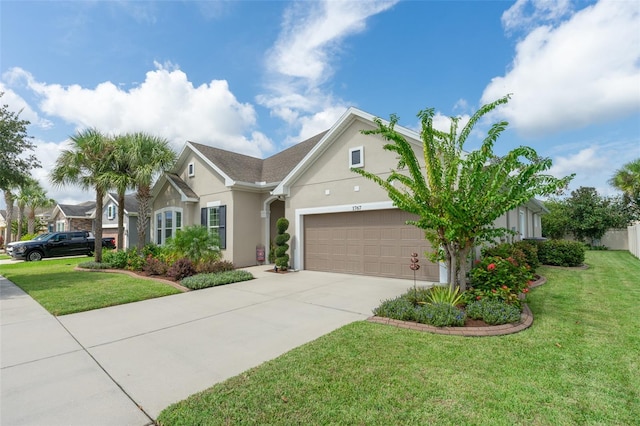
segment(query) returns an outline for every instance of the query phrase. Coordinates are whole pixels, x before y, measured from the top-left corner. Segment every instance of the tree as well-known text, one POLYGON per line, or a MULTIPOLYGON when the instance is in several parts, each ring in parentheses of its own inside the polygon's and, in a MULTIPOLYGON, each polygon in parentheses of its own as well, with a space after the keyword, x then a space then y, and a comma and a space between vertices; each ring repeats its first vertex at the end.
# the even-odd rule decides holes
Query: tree
POLYGON ((594 187, 581 187, 576 190, 571 192, 571 196, 567 200, 570 220, 569 230, 577 239, 582 241, 587 240, 593 245, 611 228, 625 227, 631 221, 632 217, 626 212, 620 200, 612 198, 601 197, 594 187))
POLYGON ((433 127, 434 108, 423 110, 418 115, 421 121, 421 135, 425 168, 419 163, 412 145, 395 128, 398 118, 393 114, 388 125, 377 117, 375 130, 365 130, 363 134, 380 135, 387 143, 382 147, 398 156, 397 169, 392 170, 386 179, 363 169, 351 169, 356 173, 372 180, 385 189, 396 207, 417 215, 419 220, 406 222, 422 229, 436 251, 431 258, 445 261, 451 288, 459 287, 461 292, 466 289, 466 271, 468 255, 476 244, 506 235, 510 230, 502 228, 494 229, 493 223, 501 215, 525 203, 536 196, 556 194, 567 186, 573 175, 560 179, 542 173, 552 166, 551 159, 539 157, 533 148, 519 147, 500 157, 493 153, 493 146, 508 123, 503 121, 493 124, 479 149, 468 153, 463 150, 464 144, 476 124, 483 116, 509 100, 509 95, 483 106, 472 116, 467 124, 458 132, 459 118, 452 117, 449 132, 442 132, 433 127))
MULTIPOLYGON (((27 127, 31 122, 19 118, 19 113, 10 112, 7 104, 0 106, 0 188, 4 193, 7 212, 6 220, 8 225, 5 236, 5 245, 11 243, 11 229, 10 225, 13 215, 14 198, 12 191, 26 180, 31 169, 41 166, 34 154, 25 155, 26 151, 33 150, 35 146, 27 133, 27 127)), ((0 98, 5 94, 1 91, 0 98)))
POLYGON ((569 207, 564 199, 553 198, 544 202, 545 206, 550 212, 541 216, 542 232, 542 236, 554 239, 562 239, 569 232, 571 220, 570 208, 569 207))
POLYGON ((41 208, 47 208, 55 205, 55 200, 48 197, 46 192, 36 180, 34 187, 33 185, 30 196, 26 202, 27 212, 28 233, 33 235, 36 231, 35 223, 36 221, 36 211, 41 208))
POLYGON ((85 189, 94 189, 96 194, 96 209, 94 234, 95 238, 95 262, 102 262, 102 213, 104 196, 111 186, 104 177, 112 165, 109 160, 113 149, 113 143, 96 129, 87 129, 78 132, 70 138, 71 142, 71 148, 63 151, 57 159, 51 174, 51 181, 57 185, 78 185, 85 189))
POLYGON ((169 147, 169 143, 166 139, 151 135, 141 132, 126 135, 130 140, 129 151, 131 172, 136 186, 136 197, 139 203, 138 210, 138 220, 137 224, 138 236, 137 246, 139 251, 143 250, 149 220, 151 193, 151 187, 155 177, 172 166, 176 158, 175 152, 169 147))
POLYGON ((118 213, 117 211, 118 225, 117 250, 123 250, 124 234, 124 226, 125 194, 128 189, 135 187, 135 181, 132 172, 132 161, 130 153, 132 151, 133 139, 130 135, 118 136, 113 140, 114 147, 109 159, 110 169, 102 176, 104 186, 116 188, 118 200, 118 213))
POLYGON ((29 200, 32 196, 36 186, 39 186, 39 184, 36 180, 31 177, 26 178, 20 186, 16 199, 18 209, 17 228, 16 240, 20 240, 22 236, 23 223, 25 215, 25 209, 29 200))
POLYGON ((640 214, 640 158, 639 158, 626 164, 620 169, 617 170, 614 175, 609 181, 612 186, 623 192, 624 200, 636 214, 640 214))

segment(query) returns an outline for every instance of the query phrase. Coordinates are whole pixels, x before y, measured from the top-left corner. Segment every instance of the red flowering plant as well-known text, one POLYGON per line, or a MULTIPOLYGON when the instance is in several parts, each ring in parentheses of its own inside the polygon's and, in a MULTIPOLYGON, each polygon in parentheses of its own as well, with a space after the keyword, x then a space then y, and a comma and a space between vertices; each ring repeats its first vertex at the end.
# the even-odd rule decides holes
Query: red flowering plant
POLYGON ((477 263, 470 273, 471 283, 471 287, 465 300, 479 300, 485 298, 498 299, 510 304, 520 306, 521 302, 518 296, 522 293, 526 294, 528 285, 533 276, 526 264, 520 262, 512 257, 504 258, 497 256, 487 256, 477 263))

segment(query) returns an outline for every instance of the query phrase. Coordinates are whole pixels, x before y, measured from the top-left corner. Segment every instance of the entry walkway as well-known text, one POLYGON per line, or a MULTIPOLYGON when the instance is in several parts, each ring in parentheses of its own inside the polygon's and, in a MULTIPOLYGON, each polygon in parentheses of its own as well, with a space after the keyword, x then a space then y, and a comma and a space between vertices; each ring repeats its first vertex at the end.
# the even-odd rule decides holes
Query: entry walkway
POLYGON ((410 281, 305 271, 280 274, 265 272, 266 267, 247 268, 258 278, 251 281, 59 317, 52 316, 21 290, 6 279, 0 277, 1 373, 0 424, 7 425, 149 425, 166 406, 262 363, 351 322, 366 319, 381 300, 397 296, 413 285, 410 281))

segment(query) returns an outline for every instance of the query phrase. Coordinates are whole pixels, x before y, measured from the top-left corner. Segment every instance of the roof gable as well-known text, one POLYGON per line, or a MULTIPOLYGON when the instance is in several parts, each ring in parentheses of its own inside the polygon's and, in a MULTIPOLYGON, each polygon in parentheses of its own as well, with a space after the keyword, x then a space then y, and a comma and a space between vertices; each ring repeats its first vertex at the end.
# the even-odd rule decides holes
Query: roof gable
MULTIPOLYGON (((343 132, 356 121, 363 121, 377 127, 375 123, 375 116, 353 107, 350 107, 343 115, 328 131, 324 133, 320 139, 286 176, 282 180, 279 184, 271 193, 275 195, 288 195, 290 186, 335 142, 339 139, 343 132)), ((410 129, 397 125, 393 128, 399 133, 406 137, 407 141, 416 145, 420 145, 420 135, 410 129)), ((388 124, 388 121, 382 120, 383 123, 388 124)))
POLYGON ((74 205, 68 204, 57 204, 55 210, 59 210, 63 215, 67 217, 84 218, 90 218, 92 213, 95 209, 95 201, 88 201, 78 204, 74 205))

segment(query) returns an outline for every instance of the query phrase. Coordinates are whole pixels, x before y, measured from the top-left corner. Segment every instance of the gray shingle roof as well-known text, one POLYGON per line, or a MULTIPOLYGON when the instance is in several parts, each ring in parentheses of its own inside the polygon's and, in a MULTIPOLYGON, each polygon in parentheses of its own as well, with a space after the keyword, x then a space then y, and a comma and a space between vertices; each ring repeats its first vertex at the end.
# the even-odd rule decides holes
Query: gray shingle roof
POLYGON ((198 199, 198 195, 177 175, 172 173, 165 173, 166 178, 172 181, 183 193, 186 197, 198 199))
POLYGON ((328 131, 324 131, 264 160, 192 142, 191 143, 199 152, 235 181, 251 183, 263 182, 272 183, 281 181, 311 150, 322 138, 328 131))
MULTIPOLYGON (((137 214, 139 209, 139 204, 135 193, 131 193, 129 194, 125 194, 124 207, 128 214, 137 214)), ((116 204, 118 203, 118 193, 110 193, 111 197, 115 200, 116 204)))
POLYGON ((70 217, 88 217, 95 208, 95 201, 88 201, 78 204, 74 205, 58 204, 58 206, 65 216, 70 217))

